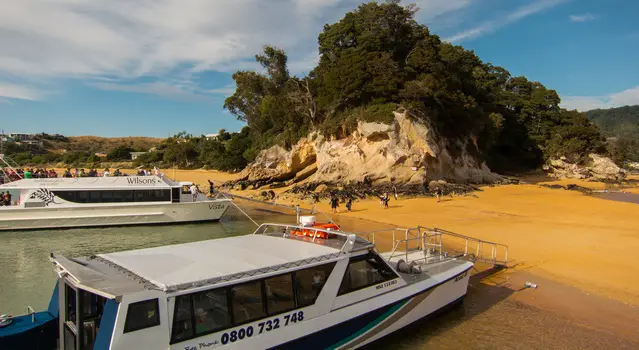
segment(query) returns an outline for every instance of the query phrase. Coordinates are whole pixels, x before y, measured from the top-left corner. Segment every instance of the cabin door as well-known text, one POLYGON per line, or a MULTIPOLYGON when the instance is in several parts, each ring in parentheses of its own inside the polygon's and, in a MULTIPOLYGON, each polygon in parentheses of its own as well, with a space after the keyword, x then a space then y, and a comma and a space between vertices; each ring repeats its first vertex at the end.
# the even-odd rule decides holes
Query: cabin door
POLYGON ((65 282, 64 287, 65 292, 61 299, 64 300, 64 311, 63 320, 61 317, 62 329, 62 349, 67 350, 92 350, 99 330, 100 323, 104 309, 106 298, 83 290, 75 287, 65 282))

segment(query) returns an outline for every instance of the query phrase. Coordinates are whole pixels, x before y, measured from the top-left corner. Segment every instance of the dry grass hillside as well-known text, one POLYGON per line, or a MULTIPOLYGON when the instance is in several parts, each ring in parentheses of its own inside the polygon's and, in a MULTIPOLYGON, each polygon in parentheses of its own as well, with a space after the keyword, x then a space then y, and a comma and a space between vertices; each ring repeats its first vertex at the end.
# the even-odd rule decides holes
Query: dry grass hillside
POLYGON ((92 153, 103 152, 107 153, 119 146, 127 146, 132 148, 137 151, 147 151, 151 148, 156 146, 162 142, 163 138, 141 137, 119 137, 109 138, 93 136, 73 136, 68 138, 68 142, 48 140, 44 142, 44 148, 51 152, 74 151, 86 151, 92 153))

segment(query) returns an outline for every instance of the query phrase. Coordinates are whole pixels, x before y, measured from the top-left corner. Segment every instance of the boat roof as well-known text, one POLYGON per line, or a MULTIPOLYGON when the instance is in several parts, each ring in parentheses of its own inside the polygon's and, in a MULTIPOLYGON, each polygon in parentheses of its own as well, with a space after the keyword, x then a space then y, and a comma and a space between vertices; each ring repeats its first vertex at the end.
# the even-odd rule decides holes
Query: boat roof
POLYGON ((55 189, 78 190, 82 189, 87 190, 112 189, 166 189, 178 185, 167 179, 156 176, 123 176, 121 177, 91 177, 69 178, 39 178, 23 179, 0 185, 0 189, 34 189, 45 188, 53 190, 55 189))
POLYGON ((298 266, 324 261, 334 260, 340 257, 342 250, 336 247, 298 240, 259 234, 247 235, 151 248, 104 254, 80 259, 52 258, 52 260, 76 277, 77 282, 83 286, 106 293, 110 296, 116 296, 140 290, 153 288, 168 291, 176 291, 245 278, 298 266), (72 269, 82 270, 73 274, 72 269), (84 282, 81 275, 88 276, 84 282))

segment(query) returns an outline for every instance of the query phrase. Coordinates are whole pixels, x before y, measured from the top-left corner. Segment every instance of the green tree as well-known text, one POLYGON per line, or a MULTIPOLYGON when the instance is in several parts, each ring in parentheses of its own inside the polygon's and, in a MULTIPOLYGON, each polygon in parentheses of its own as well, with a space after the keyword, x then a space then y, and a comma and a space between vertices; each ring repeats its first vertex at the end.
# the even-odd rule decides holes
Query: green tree
POLYGON ((119 146, 117 147, 107 154, 107 159, 111 161, 117 161, 130 160, 131 158, 131 152, 135 151, 131 147, 127 146, 119 146))

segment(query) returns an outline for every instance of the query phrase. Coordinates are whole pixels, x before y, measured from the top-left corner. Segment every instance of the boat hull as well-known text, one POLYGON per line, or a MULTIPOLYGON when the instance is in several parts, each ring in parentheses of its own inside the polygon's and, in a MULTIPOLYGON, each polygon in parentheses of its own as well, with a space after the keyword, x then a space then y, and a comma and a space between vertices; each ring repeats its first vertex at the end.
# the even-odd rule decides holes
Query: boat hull
POLYGON ((152 203, 117 205, 102 205, 75 207, 16 208, 0 210, 0 231, 63 228, 95 227, 114 226, 145 225, 215 221, 220 219, 231 204, 230 200, 215 200, 190 203, 152 203))
MULTIPOLYGON (((405 327, 414 326, 416 322, 459 304, 467 293, 468 282, 470 273, 466 271, 439 284, 426 289, 411 296, 391 303, 383 307, 375 309, 354 318, 342 321, 320 331, 272 348, 280 350, 285 349, 356 349, 369 344, 405 327)), ((363 302, 359 307, 364 306, 370 302, 363 302)), ((391 292, 387 297, 395 293, 391 292)))

